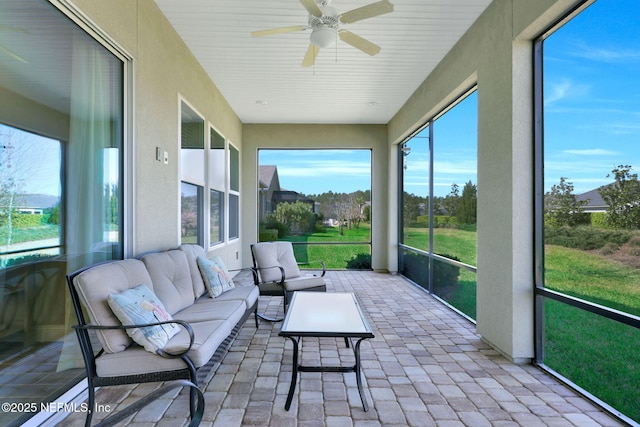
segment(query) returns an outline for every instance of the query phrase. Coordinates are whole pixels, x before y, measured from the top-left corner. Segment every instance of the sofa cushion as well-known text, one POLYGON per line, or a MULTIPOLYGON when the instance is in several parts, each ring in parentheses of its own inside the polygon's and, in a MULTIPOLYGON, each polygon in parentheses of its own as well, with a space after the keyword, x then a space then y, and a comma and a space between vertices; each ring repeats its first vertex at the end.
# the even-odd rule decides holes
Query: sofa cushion
POLYGON ((213 320, 224 320, 228 321, 234 326, 238 323, 246 311, 246 307, 243 300, 231 300, 221 301, 217 299, 212 299, 205 295, 194 304, 175 314, 173 318, 192 323, 213 320))
POLYGON ((198 298, 206 292, 206 290, 203 278, 197 264, 197 257, 201 256, 207 259, 207 255, 205 251, 200 245, 194 244, 184 244, 179 247, 179 250, 183 251, 187 257, 187 260, 189 265, 189 269, 193 285, 194 293, 195 297, 198 298))
POLYGON ((148 271, 152 281, 152 289, 163 303, 168 313, 172 315, 194 303, 195 299, 192 280, 186 255, 183 251, 176 250, 149 254, 142 257, 142 261, 145 265, 148 271))
POLYGON ((283 267, 286 279, 293 278, 300 276, 300 272, 294 255, 292 246, 290 242, 260 242, 252 246, 253 253, 262 282, 277 281, 281 281, 281 269, 273 267, 283 267))
MULTIPOLYGON (((152 282, 143 262, 135 259, 128 259, 97 265, 84 271, 75 277, 74 286, 78 293, 80 299, 88 314, 92 324, 102 326, 118 326, 122 324, 110 308, 107 302, 108 295, 121 292, 142 284, 152 289, 152 282)), ((133 342, 124 330, 97 330, 96 335, 105 352, 110 353, 122 352, 133 342)))
MULTIPOLYGON (((167 313, 164 306, 157 296, 146 285, 139 285, 132 289, 109 295, 107 301, 113 312, 124 325, 145 324, 171 320, 171 316, 167 313)), ((150 352, 155 353, 166 345, 170 338, 177 334, 181 328, 176 324, 165 324, 140 328, 126 329, 127 334, 137 343, 150 352)))
MULTIPOLYGON (((96 358, 96 373, 102 377, 112 377, 124 375, 131 375, 185 369, 185 362, 179 358, 165 358, 146 351, 138 345, 133 345, 123 352, 115 354, 103 354, 96 358)), ((231 328, 223 319, 191 324, 194 334, 194 343, 187 355, 198 369, 209 361, 219 346, 231 332, 231 328)), ((189 341, 189 334, 184 328, 180 328, 180 332, 169 341, 165 348, 167 352, 177 353, 188 347, 189 341)))
POLYGON ((290 279, 285 280, 284 286, 287 291, 294 291, 307 289, 317 287, 326 286, 323 277, 319 276, 315 276, 310 274, 306 274, 290 279))
MULTIPOLYGON (((236 300, 243 301, 245 305, 245 310, 251 309, 256 302, 260 294, 260 291, 258 287, 252 284, 250 285, 238 285, 233 289, 221 295, 215 299, 219 301, 232 300, 236 300)), ((198 304, 205 301, 205 299, 201 298, 196 301, 196 304, 198 304)))

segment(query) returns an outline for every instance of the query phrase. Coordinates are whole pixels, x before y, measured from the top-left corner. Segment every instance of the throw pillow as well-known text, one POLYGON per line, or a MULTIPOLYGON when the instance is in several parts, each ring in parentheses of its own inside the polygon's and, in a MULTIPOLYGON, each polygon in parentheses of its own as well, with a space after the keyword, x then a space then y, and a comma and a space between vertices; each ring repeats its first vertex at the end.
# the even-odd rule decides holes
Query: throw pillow
POLYGON ((220 257, 217 256, 213 258, 213 263, 217 266, 220 271, 219 276, 222 286, 223 292, 230 290, 235 288, 235 285, 229 272, 224 263, 220 257))
POLYGON ((221 259, 217 256, 212 260, 200 256, 197 259, 198 266, 202 274, 205 285, 210 297, 214 298, 226 291, 235 287, 227 269, 221 259))
MULTIPOLYGON (((126 290, 116 294, 109 294, 107 300, 109 306, 123 325, 130 325, 154 323, 172 319, 162 303, 154 293, 146 285, 139 285, 134 288, 126 290)), ((137 343, 152 353, 156 353, 158 349, 162 349, 172 337, 180 331, 180 327, 176 324, 166 324, 154 326, 127 329, 127 334, 137 343)))

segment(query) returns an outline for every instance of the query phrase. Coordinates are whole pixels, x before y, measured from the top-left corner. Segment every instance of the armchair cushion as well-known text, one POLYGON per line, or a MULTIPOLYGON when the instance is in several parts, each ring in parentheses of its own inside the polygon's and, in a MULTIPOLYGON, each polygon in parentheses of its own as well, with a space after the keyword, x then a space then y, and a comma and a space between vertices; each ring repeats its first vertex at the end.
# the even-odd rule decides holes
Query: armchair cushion
MULTIPOLYGON (((171 320, 173 320, 158 297, 146 285, 139 285, 132 289, 109 295, 107 301, 113 312, 123 325, 130 325, 147 324, 171 320)), ((142 346, 149 352, 156 353, 158 349, 163 349, 170 339, 181 330, 176 324, 165 324, 138 328, 127 329, 127 334, 137 343, 142 346)))
POLYGON ((253 253, 257 268, 262 282, 282 281, 282 275, 281 271, 278 267, 283 267, 285 278, 290 279, 300 276, 300 271, 294 256, 292 244, 289 242, 261 242, 253 245, 253 253))

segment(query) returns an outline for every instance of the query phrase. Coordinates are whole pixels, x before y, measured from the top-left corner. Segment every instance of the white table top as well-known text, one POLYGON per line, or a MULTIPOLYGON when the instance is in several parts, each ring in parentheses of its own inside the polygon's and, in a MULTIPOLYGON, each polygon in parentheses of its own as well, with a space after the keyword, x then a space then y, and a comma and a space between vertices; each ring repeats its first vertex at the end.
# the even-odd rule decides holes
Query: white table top
POLYGON ((356 299, 354 293, 308 292, 298 291, 294 293, 281 329, 281 335, 337 336, 373 336, 370 328, 363 316, 356 299))

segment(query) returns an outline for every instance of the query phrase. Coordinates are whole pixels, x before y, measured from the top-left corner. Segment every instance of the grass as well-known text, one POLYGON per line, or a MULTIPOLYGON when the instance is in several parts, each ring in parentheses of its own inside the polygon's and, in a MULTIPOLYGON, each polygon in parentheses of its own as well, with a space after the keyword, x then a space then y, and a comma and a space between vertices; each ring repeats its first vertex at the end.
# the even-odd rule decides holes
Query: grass
MULTIPOLYGON (((37 226, 20 228, 13 228, 11 235, 11 244, 42 240, 59 237, 60 233, 60 228, 58 225, 50 224, 37 226)), ((4 226, 0 228, 0 244, 3 244, 7 242, 7 228, 4 226)))
MULTIPOLYGON (((288 236, 283 240, 308 243, 307 245, 294 245, 294 250, 297 261, 301 263, 317 261, 321 260, 325 262, 327 268, 332 269, 345 269, 349 260, 359 253, 371 254, 369 243, 371 233, 369 224, 362 224, 357 228, 345 229, 343 235, 340 235, 337 227, 327 227, 325 232, 321 232, 298 236, 288 236), (340 242, 363 242, 363 244, 325 245, 312 243, 338 243, 340 242)), ((314 268, 313 264, 309 267, 314 268)))

